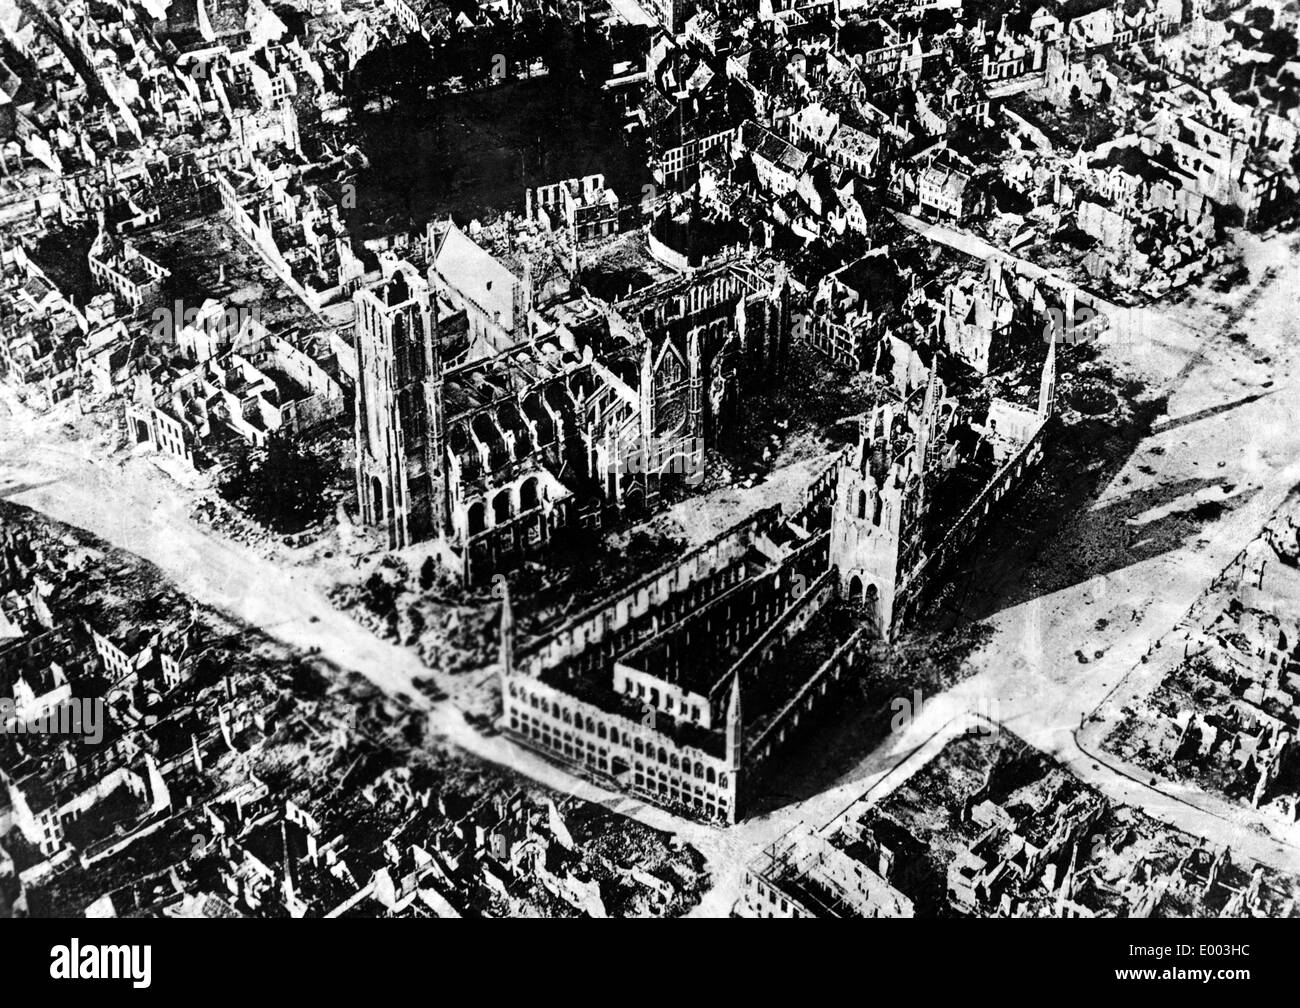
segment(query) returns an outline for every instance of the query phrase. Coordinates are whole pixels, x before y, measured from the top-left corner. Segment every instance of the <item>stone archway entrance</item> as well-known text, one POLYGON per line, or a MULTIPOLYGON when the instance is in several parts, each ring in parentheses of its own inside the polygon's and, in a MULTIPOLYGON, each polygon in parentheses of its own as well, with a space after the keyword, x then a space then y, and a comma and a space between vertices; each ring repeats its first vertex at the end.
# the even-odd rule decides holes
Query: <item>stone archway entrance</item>
POLYGON ((882 605, 878 588, 874 583, 866 586, 862 601, 862 606, 868 624, 877 636, 883 636, 884 632, 882 605))

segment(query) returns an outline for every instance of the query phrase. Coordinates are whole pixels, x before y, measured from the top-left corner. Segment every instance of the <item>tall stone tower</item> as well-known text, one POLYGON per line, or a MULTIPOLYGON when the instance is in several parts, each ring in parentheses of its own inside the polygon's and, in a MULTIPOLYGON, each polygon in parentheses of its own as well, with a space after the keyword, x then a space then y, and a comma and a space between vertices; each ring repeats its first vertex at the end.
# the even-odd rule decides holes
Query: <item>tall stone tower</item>
POLYGON ((862 607, 883 638, 891 636, 901 589, 906 589, 906 579, 919 557, 919 538, 923 488, 921 456, 924 451, 913 431, 896 421, 891 406, 876 407, 864 424, 858 443, 839 472, 833 508, 830 542, 830 563, 837 570, 842 597, 852 605, 862 607))
POLYGON ((740 769, 743 753, 743 721, 741 703, 741 686, 739 673, 735 673, 728 695, 725 717, 725 750, 727 763, 732 769, 740 769))
POLYGON ((1040 418, 1045 422, 1055 411, 1056 383, 1056 333, 1053 327, 1050 337, 1049 349, 1045 360, 1040 380, 1040 386, 1037 410, 1040 418))
POLYGON ((355 409, 356 485, 363 523, 384 526, 390 548, 400 548, 418 541, 441 536, 447 526, 441 357, 428 284, 409 263, 388 261, 383 281, 355 293, 355 333, 358 371, 355 409))
MULTIPOLYGON (((703 357, 703 327, 695 327, 689 331, 687 343, 687 357, 689 381, 687 407, 687 434, 698 443, 705 437, 705 363, 703 357)), ((717 418, 711 418, 715 424, 717 418)))
POLYGON ((741 684, 740 675, 737 671, 733 677, 727 700, 725 719, 725 760, 728 770, 722 773, 719 783, 725 786, 729 793, 727 804, 727 819, 734 824, 739 818, 743 787, 746 776, 744 766, 744 727, 741 702, 741 684))
POLYGON ((514 673, 514 643, 515 625, 508 581, 504 575, 499 574, 493 579, 499 590, 501 600, 499 632, 499 662, 503 684, 514 673))

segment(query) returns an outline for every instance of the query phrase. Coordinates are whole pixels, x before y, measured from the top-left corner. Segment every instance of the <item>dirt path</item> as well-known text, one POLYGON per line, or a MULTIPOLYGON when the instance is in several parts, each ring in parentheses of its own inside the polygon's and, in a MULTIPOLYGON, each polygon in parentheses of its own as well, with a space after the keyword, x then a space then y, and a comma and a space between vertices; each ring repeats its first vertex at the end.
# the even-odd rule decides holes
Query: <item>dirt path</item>
POLYGON ((970 659, 974 674, 927 705, 925 716, 885 747, 907 752, 941 721, 968 709, 994 710, 1013 731, 1062 760, 1085 781, 1176 826, 1289 870, 1300 871, 1300 851, 1259 836, 1097 764, 1077 747, 1073 736, 1081 721, 1160 638, 1170 631, 1205 588, 1300 481, 1300 347, 1295 339, 1296 290, 1300 290, 1300 262, 1286 255, 1284 238, 1256 258, 1260 286, 1242 301, 1246 311, 1216 332, 1198 328, 1195 304, 1159 315, 1159 327, 1126 359, 1124 345, 1105 348, 1118 373, 1142 373, 1168 395, 1166 414, 1092 503, 1066 524, 1006 594, 1028 600, 1002 608, 987 620, 994 634, 970 659), (1230 338, 1239 329, 1248 339, 1230 338))
POLYGON ((1186 612, 1209 581, 1235 556, 1300 479, 1300 341, 1295 340, 1300 264, 1282 237, 1251 245, 1248 257, 1257 286, 1233 293, 1226 318, 1193 301, 1148 314, 1145 330, 1103 348, 1117 372, 1146 379, 1153 394, 1168 393, 1166 413, 1094 501, 1055 534, 1042 555, 1000 590, 1008 597, 1029 600, 1004 606, 987 619, 993 635, 971 658, 972 674, 953 688, 926 701, 920 714, 814 796, 729 830, 715 886, 694 914, 725 913, 740 895, 744 852, 751 857, 797 823, 821 824, 972 710, 991 714, 1114 801, 1129 804, 1164 822, 1282 870, 1300 873, 1300 849, 1241 827, 1099 763, 1078 747, 1074 737, 1081 720, 1186 612), (1188 517, 1205 499, 1219 504, 1204 521, 1188 517), (1114 542, 1115 513, 1129 538, 1114 542))

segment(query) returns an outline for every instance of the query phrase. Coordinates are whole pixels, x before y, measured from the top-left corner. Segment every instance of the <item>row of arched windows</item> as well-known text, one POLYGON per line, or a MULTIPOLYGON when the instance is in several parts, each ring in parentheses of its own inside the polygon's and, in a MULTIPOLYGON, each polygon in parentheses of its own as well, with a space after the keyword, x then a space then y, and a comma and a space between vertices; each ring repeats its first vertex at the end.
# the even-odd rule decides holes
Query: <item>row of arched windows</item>
MULTIPOLYGON (((538 478, 533 476, 526 479, 516 488, 506 487, 491 497, 491 527, 506 524, 514 517, 540 506, 542 498, 538 478)), ((469 505, 467 515, 469 536, 479 535, 488 528, 488 504, 483 500, 476 500, 469 505)))
POLYGON ((509 696, 521 701, 526 698, 530 708, 557 721, 575 728, 599 739, 617 745, 630 746, 635 754, 656 762, 683 775, 702 780, 709 784, 720 783, 715 769, 704 761, 681 756, 661 745, 657 746, 639 737, 632 738, 625 732, 621 737, 617 727, 607 727, 603 721, 598 722, 591 716, 573 712, 555 701, 548 702, 543 698, 522 689, 512 682, 508 687, 509 696))

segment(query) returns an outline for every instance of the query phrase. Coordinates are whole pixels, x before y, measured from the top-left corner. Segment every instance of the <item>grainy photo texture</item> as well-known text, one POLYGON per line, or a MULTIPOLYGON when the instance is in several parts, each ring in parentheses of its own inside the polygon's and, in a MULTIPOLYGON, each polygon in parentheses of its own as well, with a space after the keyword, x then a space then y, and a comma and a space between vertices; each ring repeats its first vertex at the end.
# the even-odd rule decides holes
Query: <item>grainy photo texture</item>
MULTIPOLYGON (((0 0, 0 918, 1201 918, 1298 916, 1300 892, 1300 3, 1277 0, 0 0)), ((66 930, 37 967, 55 980, 110 978, 147 988, 159 952, 66 930)), ((1246 944, 1194 945, 1151 924, 1111 962, 1117 979, 1200 979, 1196 957, 1249 954, 1246 944)))

